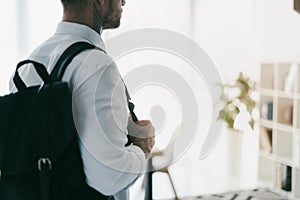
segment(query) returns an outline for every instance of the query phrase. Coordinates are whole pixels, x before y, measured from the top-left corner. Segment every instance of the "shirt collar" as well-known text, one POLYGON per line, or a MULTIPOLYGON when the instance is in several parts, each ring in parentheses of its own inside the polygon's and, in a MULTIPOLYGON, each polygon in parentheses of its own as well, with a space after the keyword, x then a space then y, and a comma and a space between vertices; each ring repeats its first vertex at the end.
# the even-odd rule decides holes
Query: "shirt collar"
POLYGON ((71 22, 60 22, 57 27, 55 35, 56 34, 69 34, 74 36, 78 36, 83 38, 87 40, 93 44, 94 45, 104 50, 105 50, 105 46, 103 41, 101 37, 98 33, 89 27, 85 25, 80 24, 71 22))

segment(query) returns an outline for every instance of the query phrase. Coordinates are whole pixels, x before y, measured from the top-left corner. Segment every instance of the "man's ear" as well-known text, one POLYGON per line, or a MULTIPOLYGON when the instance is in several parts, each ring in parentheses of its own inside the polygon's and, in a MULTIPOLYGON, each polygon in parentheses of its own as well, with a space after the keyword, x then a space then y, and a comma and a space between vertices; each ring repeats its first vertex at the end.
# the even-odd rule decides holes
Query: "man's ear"
POLYGON ((99 2, 99 3, 102 7, 106 2, 106 0, 97 0, 95 1, 99 2))
POLYGON ((105 10, 109 2, 107 1, 113 1, 111 0, 97 0, 95 1, 99 4, 100 8, 105 10))

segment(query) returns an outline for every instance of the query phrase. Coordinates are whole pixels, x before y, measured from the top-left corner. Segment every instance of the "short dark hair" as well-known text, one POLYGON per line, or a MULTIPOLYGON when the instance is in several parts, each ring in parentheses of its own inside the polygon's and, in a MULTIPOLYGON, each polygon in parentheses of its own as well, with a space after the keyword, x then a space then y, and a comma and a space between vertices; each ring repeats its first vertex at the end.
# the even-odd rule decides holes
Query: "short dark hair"
POLYGON ((70 2, 74 1, 72 0, 61 0, 61 1, 64 7, 65 6, 67 5, 70 4, 70 2))
POLYGON ((74 3, 82 3, 86 0, 61 0, 62 5, 65 7, 66 7, 74 3))

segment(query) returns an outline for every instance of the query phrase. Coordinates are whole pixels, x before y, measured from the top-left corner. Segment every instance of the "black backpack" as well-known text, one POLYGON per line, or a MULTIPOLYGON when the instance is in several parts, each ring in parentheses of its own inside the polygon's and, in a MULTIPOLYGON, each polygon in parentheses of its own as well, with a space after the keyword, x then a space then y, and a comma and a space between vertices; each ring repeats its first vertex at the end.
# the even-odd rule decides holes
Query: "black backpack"
POLYGON ((20 62, 17 66, 13 80, 19 92, 0 97, 0 200, 91 200, 114 199, 111 197, 106 197, 90 187, 86 184, 84 171, 78 143, 78 137, 73 120, 72 109, 72 99, 67 83, 61 81, 65 70, 68 65, 77 54, 87 49, 96 48, 92 45, 84 42, 79 42, 69 46, 58 61, 50 75, 42 64, 29 60, 20 62), (18 69, 25 64, 32 64, 38 74, 45 83, 40 86, 27 87, 19 76, 18 69))

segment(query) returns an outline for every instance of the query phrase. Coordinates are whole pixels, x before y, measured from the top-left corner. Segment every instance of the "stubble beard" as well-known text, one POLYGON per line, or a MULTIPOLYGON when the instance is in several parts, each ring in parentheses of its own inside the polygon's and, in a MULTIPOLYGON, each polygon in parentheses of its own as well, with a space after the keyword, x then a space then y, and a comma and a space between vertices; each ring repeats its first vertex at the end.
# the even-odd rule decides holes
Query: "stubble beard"
POLYGON ((111 29, 118 28, 120 25, 120 20, 121 16, 117 14, 119 14, 116 9, 114 9, 113 1, 111 0, 109 2, 109 8, 108 10, 102 18, 102 25, 103 29, 111 29))
POLYGON ((111 29, 118 28, 120 25, 120 21, 121 17, 120 15, 113 6, 113 1, 110 0, 109 2, 109 6, 108 11, 104 14, 106 15, 102 16, 100 10, 98 9, 97 8, 95 4, 94 3, 93 14, 93 26, 96 31, 100 33, 102 29, 111 29))

